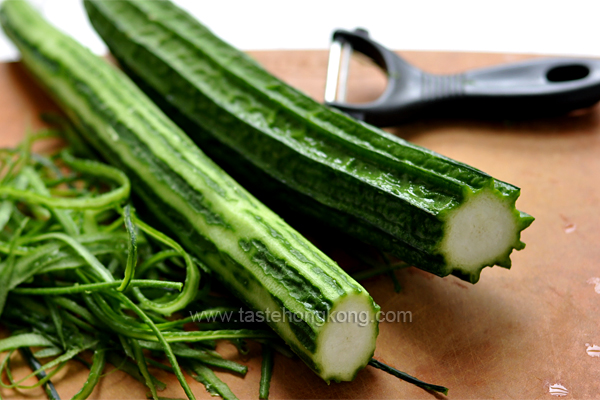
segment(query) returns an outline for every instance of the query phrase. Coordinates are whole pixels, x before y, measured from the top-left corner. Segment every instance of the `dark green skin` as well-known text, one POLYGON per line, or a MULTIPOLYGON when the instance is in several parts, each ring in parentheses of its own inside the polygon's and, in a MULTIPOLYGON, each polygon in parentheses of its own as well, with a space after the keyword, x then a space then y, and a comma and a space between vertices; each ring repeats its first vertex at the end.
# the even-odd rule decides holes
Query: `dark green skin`
MULTIPOLYGON (((451 271, 438 249, 444 234, 446 216, 463 202, 468 194, 487 187, 514 204, 519 194, 519 188, 497 180, 474 168, 415 145, 321 105, 272 76, 247 56, 220 40, 188 14, 167 1, 109 2, 85 0, 85 5, 92 24, 121 63, 167 112, 183 126, 190 137, 230 172, 247 184, 261 197, 285 202, 291 208, 321 220, 368 243, 389 251, 420 268, 441 276, 451 271)), ((478 279, 478 274, 466 276, 459 270, 453 270, 454 275, 473 281, 478 279)), ((511 267, 508 255, 499 265, 511 267)), ((521 221, 520 230, 531 222, 521 221)), ((521 246, 517 236, 515 247, 521 246)))

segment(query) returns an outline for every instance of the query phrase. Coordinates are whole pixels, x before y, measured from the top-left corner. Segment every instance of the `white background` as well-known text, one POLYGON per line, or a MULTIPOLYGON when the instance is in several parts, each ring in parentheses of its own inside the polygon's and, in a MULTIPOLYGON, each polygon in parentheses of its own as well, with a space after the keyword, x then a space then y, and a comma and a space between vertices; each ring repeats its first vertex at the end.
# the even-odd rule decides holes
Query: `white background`
MULTIPOLYGON (((400 50, 435 50, 505 52, 557 55, 575 55, 600 57, 600 0, 573 0, 567 1, 545 0, 448 0, 402 1, 380 0, 345 1, 309 0, 298 1, 252 0, 209 1, 205 0, 174 0, 227 41, 243 50, 270 49, 327 49, 331 32, 337 28, 351 29, 360 26, 369 30, 372 38, 390 48, 400 50)), ((108 51, 89 25, 80 0, 31 0, 46 18, 100 55, 108 51)), ((18 53, 4 35, 0 32, 0 61, 18 59, 18 53)))

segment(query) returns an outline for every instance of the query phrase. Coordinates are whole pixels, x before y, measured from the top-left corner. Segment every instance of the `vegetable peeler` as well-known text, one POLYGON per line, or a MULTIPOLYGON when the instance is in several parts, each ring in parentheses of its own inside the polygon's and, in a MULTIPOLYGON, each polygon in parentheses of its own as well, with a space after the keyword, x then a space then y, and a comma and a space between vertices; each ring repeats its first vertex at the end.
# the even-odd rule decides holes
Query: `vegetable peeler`
POLYGON ((353 31, 336 30, 333 34, 329 57, 325 95, 325 103, 368 123, 378 126, 392 126, 412 119, 438 117, 457 117, 499 119, 543 117, 556 115, 591 106, 600 100, 600 60, 583 58, 540 58, 485 68, 470 70, 459 74, 445 75, 427 73, 410 64, 393 52, 371 39, 365 29, 357 29, 353 31), (387 85, 382 95, 372 102, 361 104, 345 103, 346 84, 350 57, 354 51, 364 54, 387 73, 388 79, 387 85))

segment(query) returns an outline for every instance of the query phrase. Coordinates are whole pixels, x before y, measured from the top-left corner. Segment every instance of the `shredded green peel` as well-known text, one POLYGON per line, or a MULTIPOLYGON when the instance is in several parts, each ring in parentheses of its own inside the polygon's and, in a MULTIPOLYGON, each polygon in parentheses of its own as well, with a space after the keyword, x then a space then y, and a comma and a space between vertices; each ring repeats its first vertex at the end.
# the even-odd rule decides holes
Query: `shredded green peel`
POLYGON ((192 377, 199 382, 201 382, 209 393, 214 396, 216 395, 220 396, 225 400, 238 400, 238 399, 224 382, 216 376, 212 370, 198 362, 190 361, 189 363, 189 370, 192 377))
MULTIPOLYGON (((176 375, 188 398, 195 397, 184 376, 178 363, 184 361, 212 382, 209 366, 244 375, 248 367, 224 358, 214 351, 215 341, 221 339, 236 341, 251 338, 281 342, 270 329, 227 329, 227 324, 218 322, 220 316, 238 311, 239 307, 215 306, 209 297, 210 279, 202 262, 192 257, 175 241, 142 221, 129 203, 130 184, 128 178, 115 168, 93 161, 75 159, 68 150, 49 156, 30 153, 32 142, 56 135, 56 131, 46 131, 41 134, 28 134, 26 140, 16 149, 0 149, 0 278, 5 284, 0 286, 0 311, 3 325, 14 333, 0 342, 0 352, 6 352, 0 360, 0 386, 21 390, 44 386, 49 397, 59 398, 50 380, 70 360, 79 359, 90 367, 88 378, 74 398, 87 398, 100 380, 106 361, 148 386, 152 398, 159 399, 157 392, 166 386, 152 375, 152 366, 161 365, 176 375), (37 358, 47 360, 24 378, 15 379, 11 366, 11 356, 19 348, 29 362, 37 358), (93 350, 94 356, 91 365, 79 356, 86 350, 93 350), (38 376, 38 383, 25 385, 25 379, 38 376), (199 330, 184 330, 194 324, 199 330), (164 356, 170 365, 158 362, 164 356), (35 356, 30 350, 36 348, 35 356)), ((235 398, 223 382, 218 382, 219 392, 235 398)), ((84 143, 79 143, 77 154, 85 153, 84 143)))
MULTIPOLYGON (((37 355, 40 352, 33 354, 29 348, 25 347, 19 349, 19 351, 24 359, 25 358, 29 366, 34 370, 38 370, 41 366, 39 362, 36 357, 42 357, 37 355)), ((60 397, 54 386, 51 381, 47 381, 46 383, 42 385, 49 400, 60 400, 60 397)), ((36 375, 40 380, 44 379, 47 375, 43 371, 36 375)))
POLYGON ((122 292, 128 288, 135 274, 135 270, 137 262, 137 238, 134 225, 133 224, 131 216, 131 207, 128 203, 123 210, 123 218, 127 232, 129 236, 128 248, 128 252, 124 278, 122 283, 119 287, 118 290, 122 292))
POLYGON ((390 366, 375 359, 370 359, 369 365, 382 370, 396 377, 406 381, 413 384, 426 390, 431 391, 442 393, 446 396, 448 393, 448 388, 442 386, 430 384, 424 382, 410 375, 396 369, 390 366))
POLYGON ((82 388, 73 396, 72 400, 77 400, 86 399, 92 392, 94 388, 99 381, 100 377, 105 365, 105 353, 107 351, 103 348, 96 348, 94 354, 92 365, 87 379, 82 388))
POLYGON ((259 399, 268 399, 271 379, 272 375, 274 357, 273 350, 269 345, 263 345, 262 358, 261 373, 261 377, 259 391, 259 399))

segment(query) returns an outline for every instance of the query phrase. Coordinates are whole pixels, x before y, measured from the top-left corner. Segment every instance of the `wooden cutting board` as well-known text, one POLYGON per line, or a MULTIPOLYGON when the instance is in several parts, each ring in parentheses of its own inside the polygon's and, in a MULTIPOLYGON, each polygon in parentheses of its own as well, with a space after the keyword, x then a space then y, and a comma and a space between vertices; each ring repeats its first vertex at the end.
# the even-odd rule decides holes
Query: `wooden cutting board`
MULTIPOLYGON (((512 271, 497 267, 484 269, 479 283, 472 286, 453 277, 439 278, 413 268, 396 273, 404 290, 396 295, 388 278, 374 278, 363 283, 385 312, 410 311, 413 322, 384 322, 380 326, 376 357, 423 380, 450 387, 449 398, 551 398, 550 385, 560 384, 568 390, 567 398, 600 398, 600 358, 588 355, 587 348, 600 343, 600 107, 594 107, 568 116, 526 122, 419 121, 390 130, 404 138, 471 165, 522 188, 517 207, 536 217, 536 222, 522 234, 528 248, 514 254, 512 271)), ((432 394, 368 367, 353 382, 327 385, 298 360, 291 360, 277 355, 270 398, 350 398, 433 398, 432 394)), ((0 65, 0 146, 16 145, 26 128, 42 126, 37 114, 55 108, 18 63, 0 65)), ((276 75, 321 101, 328 54, 319 51, 251 52, 255 58, 276 75)), ((525 56, 481 54, 409 52, 401 54, 411 62, 431 72, 448 73, 521 59, 525 56)), ((217 373, 240 398, 257 398, 260 369, 259 349, 255 346, 247 358, 240 358, 231 345, 221 344, 218 351, 249 365, 249 371, 245 379, 226 373, 217 373)), ((106 376, 93 394, 94 398, 143 398, 147 390, 118 371, 106 376)), ((85 379, 86 371, 74 361, 53 381, 64 399, 73 395, 85 379)), ((356 99, 371 97, 381 81, 366 75, 351 86, 356 99)), ((184 397, 174 379, 158 373, 171 384, 164 395, 184 397)), ((199 398, 210 398, 199 383, 191 382, 193 389, 199 398)), ((1 390, 4 398, 23 398, 24 394, 1 390)))

